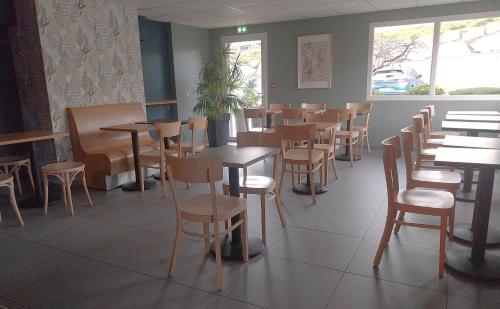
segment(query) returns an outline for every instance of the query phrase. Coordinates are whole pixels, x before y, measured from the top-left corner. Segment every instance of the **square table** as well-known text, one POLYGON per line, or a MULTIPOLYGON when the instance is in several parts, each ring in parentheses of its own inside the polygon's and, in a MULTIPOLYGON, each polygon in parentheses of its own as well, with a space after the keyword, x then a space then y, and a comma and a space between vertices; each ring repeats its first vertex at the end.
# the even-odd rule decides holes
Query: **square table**
MULTIPOLYGON (((442 121, 442 129, 450 131, 465 131, 467 134, 467 136, 472 136, 477 137, 480 132, 495 133, 500 133, 500 123, 484 122, 469 122, 447 121, 442 121)), ((472 184, 474 168, 468 166, 464 168, 464 177, 463 188, 461 192, 457 192, 457 199, 463 201, 469 202, 473 202, 476 196, 472 189, 472 184)))
MULTIPOLYGON (((140 149, 139 138, 138 133, 148 131, 152 128, 150 124, 129 123, 130 124, 125 124, 106 127, 99 128, 101 131, 122 132, 127 132, 131 134, 132 142, 132 147, 134 160, 135 178, 135 182, 126 183, 121 186, 124 191, 140 191, 140 185, 141 169, 139 159, 140 149)), ((144 179, 144 189, 147 190, 153 188, 156 184, 156 182, 152 180, 144 179)))
MULTIPOLYGON (((238 147, 234 145, 226 145, 221 147, 209 148, 195 155, 196 156, 218 156, 222 158, 223 162, 223 166, 229 168, 229 177, 230 195, 240 197, 239 177, 239 168, 245 168, 269 157, 277 155, 281 149, 265 147, 238 147)), ((221 242, 221 257, 228 259, 242 259, 241 226, 239 226, 231 232, 231 236, 226 235, 221 242)), ((259 255, 264 249, 264 242, 259 238, 255 236, 248 236, 249 258, 259 255)), ((240 219, 236 217, 232 217, 230 222, 234 224, 240 219)), ((210 251, 215 252, 215 247, 212 242, 210 251)))
POLYGON ((462 136, 446 135, 443 142, 444 147, 469 148, 495 149, 500 150, 500 138, 480 137, 466 136, 462 136))
POLYGON ((446 116, 446 120, 448 121, 452 121, 473 122, 500 122, 500 115, 467 115, 459 114, 461 115, 453 114, 447 114, 446 116))
POLYGON ((466 249, 456 249, 447 251, 446 265, 451 268, 461 273, 477 279, 486 280, 500 280, 500 257, 486 253, 486 248, 489 232, 488 228, 493 188, 496 169, 500 169, 500 150, 492 149, 458 148, 451 148, 439 147, 434 162, 435 165, 442 166, 448 166, 478 168, 479 170, 478 184, 471 229, 472 233, 472 248, 470 251, 466 249))
POLYGON ((40 166, 36 152, 36 142, 45 141, 68 136, 70 134, 48 131, 25 131, 23 132, 0 134, 0 146, 11 145, 15 144, 28 143, 29 147, 29 155, 31 162, 31 166, 35 187, 35 201, 28 199, 19 201, 19 207, 42 207, 43 203, 42 185, 42 181, 40 173, 40 166))
POLYGON ((500 115, 500 112, 496 111, 448 111, 447 114, 454 115, 500 115))

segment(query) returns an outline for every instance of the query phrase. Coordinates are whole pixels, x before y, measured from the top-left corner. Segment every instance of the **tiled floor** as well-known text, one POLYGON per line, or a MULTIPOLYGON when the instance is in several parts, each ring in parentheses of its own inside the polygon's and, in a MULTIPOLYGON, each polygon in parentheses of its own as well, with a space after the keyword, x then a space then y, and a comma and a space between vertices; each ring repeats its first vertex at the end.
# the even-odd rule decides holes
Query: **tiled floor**
MULTIPOLYGON (((154 308, 329 308, 500 308, 500 286, 472 282, 448 271, 442 280, 438 276, 438 231, 403 227, 399 235, 394 235, 378 269, 372 268, 372 261, 385 222, 386 202, 385 183, 380 152, 375 151, 350 168, 346 162, 338 162, 341 176, 338 180, 330 179, 328 192, 318 197, 318 206, 312 206, 310 197, 297 195, 290 190, 290 180, 287 176, 282 198, 288 226, 283 230, 273 203, 268 206, 267 217, 268 241, 266 251, 246 264, 238 261, 224 262, 224 290, 220 294, 215 288, 215 265, 212 256, 204 254, 202 242, 187 238, 182 239, 175 278, 169 279, 166 274, 175 230, 175 211, 171 198, 165 201, 159 188, 142 193, 123 192, 119 189, 108 192, 93 191, 94 208, 88 207, 79 189, 75 187, 76 217, 67 216, 61 204, 53 204, 45 218, 39 209, 23 209, 22 213, 26 224, 24 228, 18 227, 4 200, 0 202, 4 222, 0 228, 0 304, 8 308, 154 308)), ((250 233, 260 235, 260 209, 257 197, 249 197, 250 233)), ((469 222, 472 215, 472 204, 458 203, 456 222, 469 222)), ((490 226, 500 228, 500 201, 497 187, 490 226)), ((250 172, 256 174, 271 170, 271 160, 253 167, 250 172)), ((182 196, 191 196, 207 188, 197 184, 188 191, 181 185, 182 196)), ((415 220, 431 222, 436 220, 415 217, 415 220)), ((455 243, 448 242, 448 247, 458 247, 455 243)), ((491 252, 500 255, 500 249, 491 252)))

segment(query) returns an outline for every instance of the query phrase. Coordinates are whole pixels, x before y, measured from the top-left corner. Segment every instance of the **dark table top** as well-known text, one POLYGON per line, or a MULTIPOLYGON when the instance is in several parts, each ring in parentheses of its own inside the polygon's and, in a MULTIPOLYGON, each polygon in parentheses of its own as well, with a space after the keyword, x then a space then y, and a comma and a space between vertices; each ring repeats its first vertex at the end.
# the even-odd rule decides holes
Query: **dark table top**
MULTIPOLYGON (((168 123, 177 122, 178 120, 170 118, 161 118, 159 119, 153 119, 144 121, 136 122, 138 124, 149 124, 164 123, 168 123)), ((188 121, 186 120, 181 120, 181 124, 183 125, 188 123, 188 121)))
POLYGON ((20 132, 8 133, 0 134, 0 146, 38 141, 52 139, 63 137, 70 135, 66 133, 47 131, 24 131, 20 132))
POLYGON ((268 157, 278 154, 279 149, 275 148, 263 147, 238 147, 233 145, 220 146, 222 147, 209 148, 196 155, 199 156, 213 156, 213 155, 222 157, 224 166, 229 167, 244 168, 249 166, 268 157))
POLYGON ((498 169, 500 168, 500 150, 492 149, 466 148, 458 148, 438 147, 434 163, 435 165, 442 166, 471 167, 475 168, 484 167, 488 167, 498 169))
POLYGON ((490 132, 491 133, 500 133, 500 123, 486 122, 471 122, 449 121, 442 121, 442 126, 441 126, 443 130, 462 131, 490 132))
POLYGON ((448 147, 471 148, 496 149, 500 150, 500 138, 479 137, 461 136, 446 135, 442 146, 448 147))
POLYGON ((500 115, 500 112, 496 111, 448 111, 447 113, 451 115, 500 115))
POLYGON ((451 121, 464 121, 483 122, 500 122, 500 115, 459 115, 447 114, 446 116, 446 120, 451 121))

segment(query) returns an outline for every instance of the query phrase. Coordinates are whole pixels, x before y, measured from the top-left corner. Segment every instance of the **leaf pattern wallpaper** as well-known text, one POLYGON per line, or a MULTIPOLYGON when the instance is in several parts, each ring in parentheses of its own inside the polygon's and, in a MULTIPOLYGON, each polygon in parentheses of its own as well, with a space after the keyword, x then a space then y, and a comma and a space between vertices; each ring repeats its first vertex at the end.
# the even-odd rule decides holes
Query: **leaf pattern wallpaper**
MULTIPOLYGON (((144 102, 144 90, 138 24, 138 17, 136 9, 122 4, 111 3, 105 0, 36 0, 36 6, 39 29, 53 130, 64 132, 69 132, 66 107, 135 102, 144 102)), ((71 158, 71 149, 69 138, 56 142, 58 160, 65 160, 71 158)))

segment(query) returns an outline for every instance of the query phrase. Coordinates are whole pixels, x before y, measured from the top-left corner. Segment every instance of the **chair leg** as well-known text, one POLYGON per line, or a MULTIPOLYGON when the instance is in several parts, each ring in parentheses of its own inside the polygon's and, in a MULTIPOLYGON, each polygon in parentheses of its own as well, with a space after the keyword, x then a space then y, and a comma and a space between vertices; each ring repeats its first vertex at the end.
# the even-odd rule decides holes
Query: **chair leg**
POLYGON ((83 170, 82 175, 82 185, 88 201, 90 206, 92 207, 93 205, 88 189, 86 182, 85 170, 84 172, 83 170))
POLYGON ((35 186, 33 176, 32 174, 31 163, 29 160, 26 166, 27 168, 27 172, 29 179, 30 183, 32 187, 33 193, 35 190, 35 186))
MULTIPOLYGON (((406 211, 400 211, 398 218, 398 221, 402 221, 404 220, 405 212, 406 211)), ((398 233, 400 229, 401 225, 401 223, 396 223, 396 225, 394 229, 394 233, 398 233)))
POLYGON ((283 184, 284 176, 286 169, 286 163, 283 159, 282 163, 281 174, 280 178, 279 187, 278 192, 279 190, 279 194, 281 197, 282 188, 283 184))
POLYGON ((281 198, 279 194, 275 188, 275 201, 279 216, 283 227, 286 227, 286 221, 283 208, 282 207, 280 198, 281 198))
POLYGON ((177 252, 181 238, 181 232, 182 234, 181 227, 181 220, 178 216, 177 220, 177 224, 175 237, 170 260, 168 274, 169 277, 173 277, 173 276, 175 272, 175 268, 177 252))
MULTIPOLYGON (((46 175, 43 175, 44 194, 44 215, 47 215, 48 209, 48 180, 46 175)), ((65 195, 64 196, 65 198, 65 195)))
POLYGON ((64 180, 61 180, 60 186, 61 192, 61 193, 63 196, 63 201, 66 208, 67 205, 67 196, 65 184, 64 180))
POLYGON ((18 190, 19 194, 22 195, 23 193, 21 183, 20 181, 19 170, 20 167, 18 166, 13 166, 14 176, 18 190))
POLYGON ((145 191, 144 184, 144 175, 145 177, 144 168, 142 167, 139 168, 140 172, 140 178, 139 176, 140 182, 140 188, 141 192, 144 192, 145 191))
POLYGON ((11 186, 9 186, 10 190, 10 194, 9 198, 11 206, 12 207, 18 221, 21 226, 25 225, 24 224, 24 223, 19 210, 15 197, 14 187, 13 182, 11 186))
MULTIPOLYGON (((360 152, 359 156, 362 157, 364 149, 364 139, 362 134, 361 136, 361 144, 359 148, 360 148, 360 152)), ((359 136, 358 138, 358 143, 359 141, 359 136)))
POLYGON ((163 164, 160 163, 160 179, 162 187, 163 194, 166 200, 167 198, 167 193, 166 184, 167 186, 165 175, 165 169, 163 165, 163 164))
POLYGON ((264 242, 265 244, 266 242, 266 206, 267 198, 266 200, 266 195, 265 193, 260 195, 261 209, 261 222, 262 238, 264 242))
POLYGON ((74 211, 72 199, 71 189, 71 185, 69 177, 69 174, 66 173, 64 176, 65 178, 65 184, 67 193, 67 197, 70 211, 71 216, 74 216, 74 211))
POLYGON ((316 194, 315 190, 314 173, 313 174, 312 171, 313 167, 311 163, 308 163, 307 168, 308 169, 307 173, 309 177, 310 181, 310 188, 313 204, 314 205, 316 205, 316 194))
POLYGON ((241 228, 242 249, 242 254, 243 260, 244 262, 248 262, 249 258, 248 239, 248 228, 247 211, 245 210, 244 212, 240 214, 243 220, 241 228))
POLYGON ((350 149, 349 153, 350 157, 350 167, 353 167, 353 156, 354 150, 352 142, 352 137, 349 141, 350 149))
POLYGON ((333 155, 332 159, 331 157, 333 171, 335 175, 336 179, 338 179, 338 175, 336 162, 335 155, 333 155))
POLYGON ((223 288, 223 275, 222 270, 221 251, 220 236, 219 231, 219 227, 218 222, 214 222, 213 225, 215 246, 216 266, 216 282, 218 290, 222 290, 223 288))
POLYGON ((445 216, 441 216, 440 235, 440 240, 439 261, 439 277, 443 277, 444 273, 444 266, 446 254, 446 242, 447 222, 448 216, 444 215, 445 216))
POLYGON ((366 145, 367 145, 368 152, 371 152, 369 138, 368 139, 368 134, 366 133, 365 137, 366 141, 366 145))
POLYGON ((320 184, 323 185, 321 186, 326 185, 327 181, 326 183, 327 174, 326 176, 327 170, 327 154, 326 156, 326 160, 324 156, 321 163, 320 176, 320 184))
POLYGON ((209 227, 209 223, 203 223, 203 228, 204 236, 204 246, 205 252, 209 252, 210 248, 210 236, 209 227))
POLYGON ((292 186, 295 186, 296 183, 295 178, 295 165, 293 164, 291 164, 291 170, 292 186))
POLYGON ((385 227, 374 259, 373 264, 376 268, 379 265, 383 254, 390 240, 391 235, 394 224, 394 219, 396 214, 394 212, 392 215, 388 213, 387 215, 385 227))

